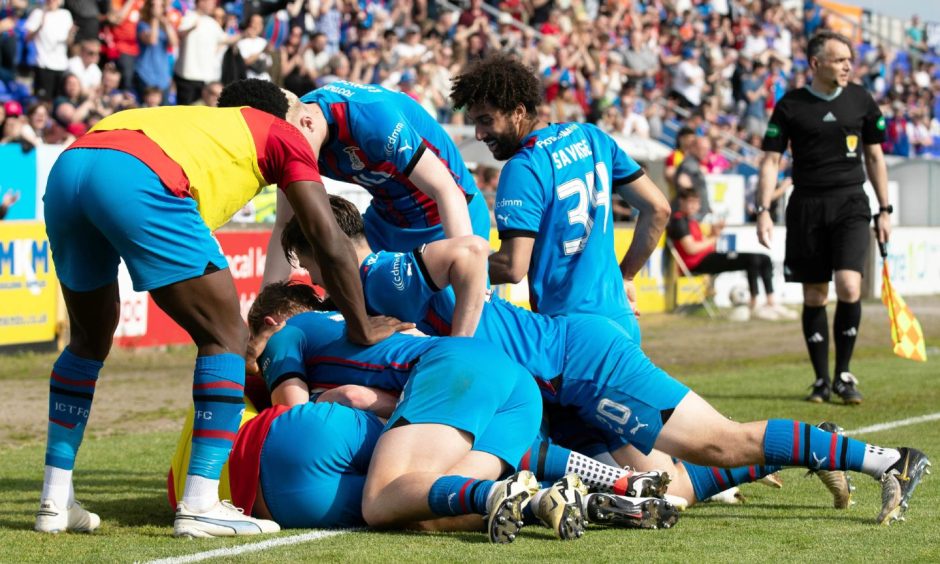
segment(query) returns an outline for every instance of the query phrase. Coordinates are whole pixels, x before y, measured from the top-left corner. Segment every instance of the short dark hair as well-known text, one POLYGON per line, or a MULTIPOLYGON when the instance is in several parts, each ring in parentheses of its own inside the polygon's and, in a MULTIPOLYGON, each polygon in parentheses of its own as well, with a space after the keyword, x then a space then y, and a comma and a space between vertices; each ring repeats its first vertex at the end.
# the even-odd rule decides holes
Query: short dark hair
MULTIPOLYGON (((345 235, 354 241, 365 238, 365 231, 363 219, 358 209, 347 199, 334 195, 330 195, 329 199, 331 210, 338 225, 345 235)), ((295 264, 297 257, 302 254, 308 254, 312 252, 312 248, 301 228, 296 215, 286 225, 281 235, 280 241, 286 258, 291 264, 295 264)))
POLYGON ((693 188, 687 188, 679 191, 678 196, 678 200, 700 199, 699 193, 693 188))
POLYGON ((831 30, 821 30, 814 34, 807 44, 807 58, 815 57, 820 58, 824 49, 825 43, 830 40, 835 40, 845 45, 849 48, 851 56, 854 58, 854 49, 851 42, 846 36, 831 30))
POLYGON ((451 94, 451 98, 455 109, 482 104, 487 104, 503 112, 510 112, 520 104, 524 106, 528 115, 535 115, 542 100, 541 89, 541 82, 531 69, 513 57, 505 54, 494 54, 475 62, 454 79, 451 94))
POLYGON ((307 311, 315 311, 320 309, 321 303, 312 286, 300 282, 290 281, 283 281, 270 284, 264 287, 255 299, 248 313, 247 320, 252 333, 257 334, 263 327, 265 317, 274 315, 289 317, 307 311))
POLYGON ((229 84, 222 89, 217 104, 219 108, 248 106, 275 116, 281 119, 285 119, 289 108, 289 102, 287 97, 281 89, 272 82, 258 79, 244 79, 229 84))

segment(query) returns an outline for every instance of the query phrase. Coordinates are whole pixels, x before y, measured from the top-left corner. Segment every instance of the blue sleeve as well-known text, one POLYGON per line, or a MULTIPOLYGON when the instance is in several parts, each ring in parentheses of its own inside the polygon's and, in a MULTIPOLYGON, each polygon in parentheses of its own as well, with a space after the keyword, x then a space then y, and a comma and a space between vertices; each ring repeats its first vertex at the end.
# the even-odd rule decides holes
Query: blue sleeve
POLYGON ((494 207, 499 235, 534 234, 539 232, 542 217, 545 210, 544 191, 541 182, 543 178, 552 178, 551 171, 545 171, 541 176, 531 160, 517 157, 509 160, 501 171, 494 207))
POLYGON ((353 136, 362 143, 362 147, 369 159, 374 163, 391 163, 403 176, 409 176, 426 148, 422 137, 393 103, 386 104, 372 103, 363 105, 353 125, 355 129, 353 136))
POLYGON ((437 290, 426 276, 422 264, 412 253, 378 252, 367 257, 361 268, 364 295, 368 309, 377 314, 393 316, 403 321, 417 322, 423 319, 429 301, 437 290))
POLYGON ((281 382, 291 377, 303 377, 305 372, 304 363, 304 350, 306 343, 304 332, 299 328, 291 325, 287 325, 271 337, 259 359, 259 365, 269 392, 273 391, 281 382))

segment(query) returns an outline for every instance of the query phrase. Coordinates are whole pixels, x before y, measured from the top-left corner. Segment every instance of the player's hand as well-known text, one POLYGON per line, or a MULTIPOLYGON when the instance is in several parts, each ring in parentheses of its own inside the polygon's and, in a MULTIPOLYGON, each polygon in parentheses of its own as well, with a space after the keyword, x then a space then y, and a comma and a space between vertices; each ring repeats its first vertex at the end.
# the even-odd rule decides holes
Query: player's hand
POLYGON ((760 244, 769 249, 772 241, 773 222, 769 213, 759 213, 757 219, 757 237, 760 244))
POLYGON ((640 316, 640 312, 637 306, 636 299, 636 292, 635 285, 632 279, 623 279, 623 284, 625 293, 629 304, 636 318, 640 316))
POLYGON ((348 335, 349 340, 355 343, 363 345, 371 345, 380 342, 395 333, 409 330, 415 327, 414 323, 400 321, 396 318, 388 316, 369 316, 367 328, 368 334, 362 337, 351 334, 348 335))

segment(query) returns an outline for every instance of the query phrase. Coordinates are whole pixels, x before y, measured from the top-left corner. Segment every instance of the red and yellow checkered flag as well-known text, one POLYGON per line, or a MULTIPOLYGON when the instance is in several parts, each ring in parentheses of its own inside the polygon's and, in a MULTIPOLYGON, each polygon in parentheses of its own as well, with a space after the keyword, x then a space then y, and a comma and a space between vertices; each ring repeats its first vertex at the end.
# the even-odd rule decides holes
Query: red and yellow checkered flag
POLYGON ((883 260, 882 283, 882 300, 888 309, 892 340, 894 344, 894 353, 900 357, 922 362, 926 362, 925 342, 921 326, 901 296, 894 291, 890 279, 886 248, 883 243, 879 243, 880 250, 883 260))

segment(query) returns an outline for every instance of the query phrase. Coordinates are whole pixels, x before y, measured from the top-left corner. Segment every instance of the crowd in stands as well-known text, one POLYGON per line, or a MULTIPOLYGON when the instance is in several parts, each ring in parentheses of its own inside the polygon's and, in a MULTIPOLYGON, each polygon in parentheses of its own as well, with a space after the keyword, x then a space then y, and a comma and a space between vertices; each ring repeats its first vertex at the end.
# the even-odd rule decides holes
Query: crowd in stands
MULTIPOLYGON (((434 0, 234 0, 220 4, 215 0, 39 0, 0 0, 0 88, 2 140, 34 144, 66 142, 109 114, 125 108, 163 104, 213 103, 223 83, 241 77, 265 77, 299 94, 338 79, 379 84, 408 93, 443 123, 462 124, 463 116, 451 109, 448 96, 451 77, 469 62, 495 50, 511 51, 538 70, 545 79, 544 116, 552 121, 591 121, 612 133, 674 141, 680 127, 689 128, 707 144, 709 173, 755 166, 762 134, 775 102, 789 89, 808 83, 807 37, 833 18, 811 0, 473 0, 455 11, 434 0)), ((888 120, 887 153, 906 156, 940 155, 940 48, 916 17, 910 21, 902 47, 861 36, 856 46, 856 76, 875 96, 888 120)))

